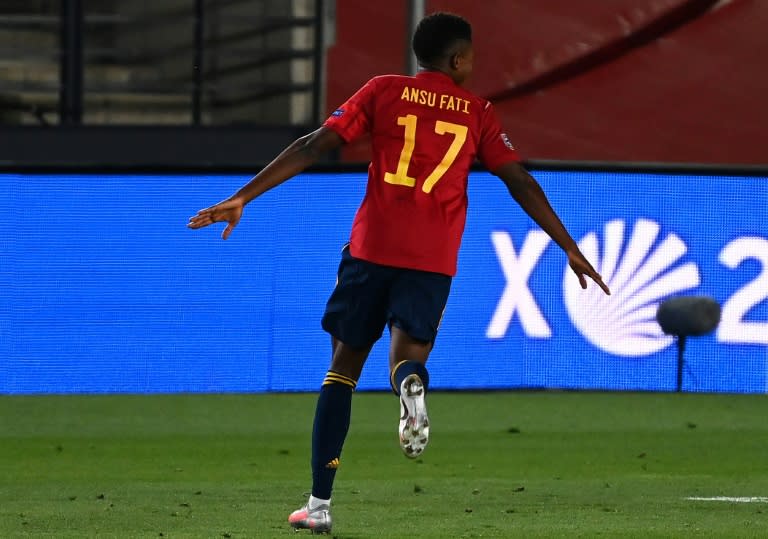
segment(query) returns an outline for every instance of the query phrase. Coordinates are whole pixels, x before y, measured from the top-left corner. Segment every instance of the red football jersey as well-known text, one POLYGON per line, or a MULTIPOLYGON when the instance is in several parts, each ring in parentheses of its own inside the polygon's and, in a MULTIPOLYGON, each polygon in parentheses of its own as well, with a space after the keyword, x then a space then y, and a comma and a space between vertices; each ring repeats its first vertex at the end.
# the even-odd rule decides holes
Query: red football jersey
POLYGON ((492 172, 506 162, 521 160, 504 133, 490 103, 455 84, 448 75, 438 72, 425 71, 413 76, 386 75, 373 78, 332 114, 323 125, 336 131, 347 143, 366 133, 371 133, 372 159, 369 167, 366 193, 353 223, 350 244, 352 256, 383 265, 428 271, 451 275, 456 273, 457 257, 466 218, 468 173, 476 157, 492 172))

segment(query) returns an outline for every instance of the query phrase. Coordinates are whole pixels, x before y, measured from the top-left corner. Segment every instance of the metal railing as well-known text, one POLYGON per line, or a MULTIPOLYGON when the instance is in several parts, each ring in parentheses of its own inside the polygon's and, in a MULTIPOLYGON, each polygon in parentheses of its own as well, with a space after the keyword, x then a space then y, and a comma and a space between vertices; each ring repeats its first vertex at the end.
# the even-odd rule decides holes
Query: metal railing
POLYGON ((87 3, 83 0, 40 1, 34 2, 11 2, 0 6, 0 123, 81 125, 86 124, 182 124, 205 125, 246 124, 310 124, 320 119, 323 0, 166 0, 150 2, 107 0, 87 3))

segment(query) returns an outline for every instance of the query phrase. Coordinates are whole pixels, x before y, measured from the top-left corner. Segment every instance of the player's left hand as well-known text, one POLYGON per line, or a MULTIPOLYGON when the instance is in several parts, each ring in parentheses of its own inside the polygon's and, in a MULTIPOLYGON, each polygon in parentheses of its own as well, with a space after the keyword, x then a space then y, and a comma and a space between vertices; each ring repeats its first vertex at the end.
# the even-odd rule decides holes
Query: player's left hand
POLYGON ((242 215, 244 204, 236 198, 225 200, 213 206, 198 211, 196 215, 192 216, 187 224, 188 228, 197 229, 210 225, 216 222, 222 222, 226 221, 227 225, 222 234, 222 239, 226 240, 237 225, 242 215))
POLYGON ((587 282, 585 276, 589 277, 608 295, 612 294, 604 282, 601 277, 578 249, 567 252, 569 265, 579 279, 580 284, 583 289, 587 289, 587 282))

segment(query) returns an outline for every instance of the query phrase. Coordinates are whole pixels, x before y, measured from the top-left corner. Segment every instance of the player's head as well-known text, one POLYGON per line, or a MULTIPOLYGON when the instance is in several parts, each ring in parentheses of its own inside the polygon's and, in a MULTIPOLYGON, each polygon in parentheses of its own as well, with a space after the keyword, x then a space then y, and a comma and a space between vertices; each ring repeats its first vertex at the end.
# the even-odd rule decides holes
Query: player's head
POLYGON ((420 21, 415 30, 412 41, 413 50, 420 65, 427 69, 437 70, 445 72, 451 76, 457 84, 462 84, 471 74, 473 65, 472 32, 470 23, 462 17, 454 14, 438 12, 428 15, 420 21))

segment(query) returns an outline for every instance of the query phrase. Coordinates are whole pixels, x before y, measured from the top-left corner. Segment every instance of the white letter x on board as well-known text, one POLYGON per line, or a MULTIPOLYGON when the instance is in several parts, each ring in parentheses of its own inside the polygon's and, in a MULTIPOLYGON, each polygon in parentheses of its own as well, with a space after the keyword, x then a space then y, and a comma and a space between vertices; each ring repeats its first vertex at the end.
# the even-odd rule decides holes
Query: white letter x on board
POLYGON ((486 332, 486 336, 491 339, 499 339, 504 337, 515 312, 517 310, 523 330, 527 336, 537 338, 549 338, 552 333, 537 304, 527 284, 528 279, 550 240, 549 236, 541 230, 533 230, 526 236, 518 258, 508 232, 495 231, 490 234, 500 264, 506 280, 506 285, 486 332))

